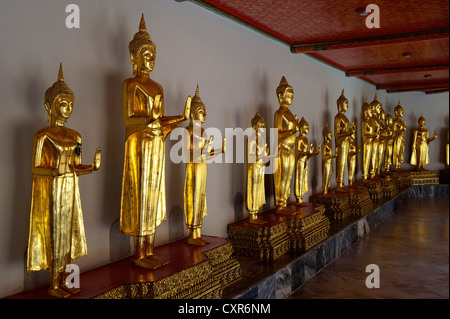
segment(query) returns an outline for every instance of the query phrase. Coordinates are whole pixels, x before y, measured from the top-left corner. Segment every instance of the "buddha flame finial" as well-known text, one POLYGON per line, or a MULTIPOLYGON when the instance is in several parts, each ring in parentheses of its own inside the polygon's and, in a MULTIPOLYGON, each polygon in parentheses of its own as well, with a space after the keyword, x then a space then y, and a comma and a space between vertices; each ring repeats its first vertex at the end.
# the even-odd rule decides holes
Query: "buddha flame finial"
POLYGON ((58 81, 60 81, 64 82, 63 71, 62 67, 62 63, 61 61, 58 73, 58 81))
POLYGON ((139 27, 139 31, 143 32, 147 31, 146 29, 145 18, 144 20, 144 15, 142 12, 142 14, 139 27))

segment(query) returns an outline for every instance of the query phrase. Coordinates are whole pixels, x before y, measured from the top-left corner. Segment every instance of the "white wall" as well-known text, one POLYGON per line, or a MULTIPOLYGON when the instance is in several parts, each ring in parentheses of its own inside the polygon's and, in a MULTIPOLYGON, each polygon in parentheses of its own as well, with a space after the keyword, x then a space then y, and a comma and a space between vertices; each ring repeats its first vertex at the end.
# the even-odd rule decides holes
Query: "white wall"
MULTIPOLYGON (((347 117, 360 123, 361 106, 366 96, 373 99, 376 87, 356 78, 346 78, 344 73, 304 55, 291 54, 288 47, 191 3, 162 0, 100 0, 96 1, 20 0, 2 0, 0 4, 0 99, 2 115, 0 119, 0 220, 0 298, 47 281, 47 272, 26 275, 25 266, 32 178, 30 170, 31 151, 34 132, 47 125, 43 100, 45 91, 56 80, 59 63, 63 62, 65 80, 76 95, 73 114, 66 125, 80 132, 83 138, 83 155, 85 164, 91 163, 96 147, 103 146, 102 166, 97 173, 79 178, 88 248, 88 255, 75 260, 83 271, 108 263, 129 248, 130 239, 111 230, 111 225, 118 219, 125 133, 121 108, 121 84, 132 72, 128 54, 128 44, 137 30, 141 13, 145 14, 148 31, 157 47, 156 67, 150 76, 164 86, 167 115, 181 114, 187 96, 195 93, 196 83, 200 84, 200 95, 207 108, 206 127, 216 127, 223 132, 226 127, 249 127, 251 119, 258 110, 264 116, 268 127, 273 126, 273 115, 278 107, 275 90, 283 74, 294 89, 293 113, 308 120, 311 128, 308 138, 317 145, 322 142, 321 132, 327 120, 331 126, 337 110, 336 101, 343 88, 351 106, 347 117), (66 6, 70 2, 80 6, 81 24, 79 29, 65 28, 66 6)), ((203 234, 225 237, 227 224, 247 216, 241 199, 245 196, 245 166, 241 164, 211 164, 208 169, 207 193, 208 213, 203 226, 203 234)), ((400 98, 409 127, 415 126, 418 117, 423 113, 430 131, 437 130, 440 138, 431 144, 429 169, 443 169, 443 132, 449 121, 448 94, 428 95, 420 93, 387 94, 379 90, 378 98, 390 114, 400 98)), ((167 155, 167 220, 157 229, 157 246, 187 235, 182 215, 184 174, 184 164, 171 164, 167 155)), ((320 157, 311 160, 309 168, 310 191, 305 197, 320 191, 320 157)), ((409 158, 410 137, 408 133, 405 157, 409 158)), ((268 197, 268 208, 273 204, 273 197, 268 197)), ((175 142, 167 140, 167 151, 175 142)))

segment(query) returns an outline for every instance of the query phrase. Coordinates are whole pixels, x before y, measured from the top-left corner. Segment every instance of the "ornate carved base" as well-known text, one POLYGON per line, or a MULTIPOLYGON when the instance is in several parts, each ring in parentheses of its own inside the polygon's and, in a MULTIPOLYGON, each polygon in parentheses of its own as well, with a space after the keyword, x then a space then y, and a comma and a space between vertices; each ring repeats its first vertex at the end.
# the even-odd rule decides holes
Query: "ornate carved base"
POLYGON ((372 178, 374 179, 367 179, 362 181, 360 185, 364 187, 368 190, 371 200, 375 202, 384 198, 384 194, 381 180, 377 178, 372 178))
POLYGON ((410 187, 412 183, 411 179, 411 175, 410 171, 405 170, 401 169, 397 169, 395 170, 386 172, 385 174, 393 179, 393 181, 399 192, 400 191, 406 189, 410 187))
POLYGON ((274 209, 258 214, 258 219, 266 222, 262 224, 251 223, 248 218, 228 225, 227 229, 230 242, 236 255, 259 258, 264 261, 270 262, 292 250, 297 251, 303 251, 308 249, 326 238, 329 230, 329 219, 324 215, 325 209, 321 204, 303 203, 301 207, 294 204, 288 205, 289 210, 297 211, 297 214, 289 215, 277 214, 274 209))
POLYGON ((353 191, 350 195, 349 202, 353 215, 362 216, 372 211, 373 207, 373 203, 371 199, 369 191, 363 186, 352 185, 348 187, 353 191))
POLYGON ((411 177, 412 185, 434 185, 439 184, 439 179, 437 175, 436 171, 426 170, 418 170, 416 171, 411 171, 410 173, 411 177))
POLYGON ((336 220, 342 220, 352 215, 352 209, 350 203, 351 190, 344 192, 337 192, 333 189, 328 192, 328 194, 320 194, 314 195, 309 198, 310 202, 317 203, 321 204, 325 206, 325 213, 328 218, 336 220))
POLYGON ((233 256, 233 247, 228 241, 226 244, 216 247, 204 252, 211 264, 212 270, 212 276, 217 279, 220 283, 221 287, 224 288, 231 284, 240 279, 241 275, 241 268, 239 263, 233 256))

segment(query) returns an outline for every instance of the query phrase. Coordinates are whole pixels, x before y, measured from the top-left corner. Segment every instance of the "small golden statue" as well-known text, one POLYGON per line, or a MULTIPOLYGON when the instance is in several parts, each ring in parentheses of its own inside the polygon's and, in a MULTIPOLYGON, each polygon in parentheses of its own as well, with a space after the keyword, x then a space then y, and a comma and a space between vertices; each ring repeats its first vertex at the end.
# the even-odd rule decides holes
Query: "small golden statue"
POLYGON ((76 287, 69 287, 66 282, 67 273, 65 271, 71 260, 87 254, 87 249, 78 181, 78 175, 88 174, 99 169, 101 161, 101 148, 97 148, 92 165, 82 165, 82 142, 80 133, 64 126, 73 111, 74 94, 64 81, 61 63, 57 80, 46 92, 44 104, 48 114, 49 127, 37 131, 33 139, 32 168, 33 179, 29 237, 27 253, 27 273, 48 269, 50 277, 49 295, 60 298, 65 298, 81 290, 76 287))
POLYGON ((292 214, 297 212, 287 209, 287 201, 291 194, 291 185, 295 164, 295 148, 296 134, 299 128, 299 122, 296 116, 293 115, 289 108, 293 101, 294 91, 283 76, 276 91, 280 107, 275 113, 274 118, 274 124, 278 131, 278 164, 277 169, 274 175, 275 193, 276 209, 278 213, 292 214))
POLYGON ((320 144, 316 152, 314 149, 313 144, 309 145, 308 139, 306 136, 309 132, 309 123, 302 117, 299 123, 299 135, 296 139, 295 158, 296 167, 295 184, 295 188, 296 204, 301 207, 302 203, 304 194, 308 191, 308 173, 307 175, 308 162, 311 157, 319 154, 320 150, 320 144))
POLYGON ((338 156, 335 153, 333 156, 333 149, 331 144, 332 136, 332 131, 328 128, 328 121, 322 133, 323 135, 324 141, 321 148, 322 152, 322 191, 324 195, 327 195, 330 187, 330 182, 332 174, 332 159, 338 156))
POLYGON ((387 131, 384 123, 386 114, 383 108, 382 107, 381 103, 379 103, 379 107, 377 107, 379 121, 380 125, 379 136, 379 143, 378 150, 377 167, 376 174, 381 174, 384 160, 387 140, 389 136, 388 137, 389 132, 387 131))
POLYGON ((419 128, 413 130, 413 135, 412 150, 411 159, 410 163, 415 166, 417 171, 425 170, 424 166, 429 163, 429 143, 437 138, 437 134, 434 130, 434 136, 429 138, 429 130, 425 128, 426 121, 422 114, 419 118, 418 121, 419 128))
MULTIPOLYGON (((196 93, 192 100, 190 115, 190 123, 187 129, 189 136, 185 141, 189 144, 186 145, 190 155, 190 161, 186 165, 184 192, 184 208, 186 221, 186 225, 190 232, 187 244, 200 246, 210 242, 201 238, 201 230, 203 218, 207 215, 206 188, 207 172, 207 160, 218 155, 212 147, 213 140, 211 136, 207 144, 204 135, 204 130, 200 125, 205 122, 206 116, 206 108, 199 95, 199 88, 197 84, 196 93)), ((225 151, 225 138, 223 141, 222 150, 225 151)))
POLYGON ((385 145, 384 168, 386 172, 390 171, 392 163, 393 149, 394 140, 393 133, 394 126, 393 122, 394 120, 392 116, 388 111, 388 113, 385 118, 385 129, 386 135, 385 133, 386 138, 385 145))
POLYGON ((156 47, 146 29, 144 16, 142 15, 138 31, 129 45, 130 58, 133 69, 134 78, 129 78, 124 81, 122 90, 123 100, 123 118, 126 129, 126 136, 122 186, 120 220, 120 229, 123 233, 134 237, 135 249, 135 257, 133 263, 139 267, 155 269, 169 262, 154 255, 154 240, 157 226, 166 219, 165 172, 165 137, 182 122, 189 119, 191 98, 187 98, 183 114, 179 116, 164 116, 164 95, 162 86, 151 79, 149 73, 154 69, 156 47))
POLYGON ((344 113, 348 111, 348 101, 344 94, 344 90, 342 90, 341 96, 337 99, 338 114, 335 116, 334 123, 335 145, 336 149, 336 179, 337 185, 336 192, 344 192, 348 190, 344 187, 345 169, 346 171, 349 149, 350 137, 356 130, 356 126, 354 122, 350 124, 350 122, 344 113))
POLYGON ((401 164, 404 160, 403 153, 404 153, 405 133, 407 127, 405 122, 402 119, 404 112, 403 108, 400 104, 400 101, 398 101, 398 105, 394 108, 395 119, 393 123, 393 146, 392 163, 395 168, 395 170, 399 170, 401 168, 401 164))
POLYGON ((262 206, 266 203, 265 194, 265 185, 264 176, 266 159, 269 157, 269 152, 267 144, 263 139, 262 134, 265 129, 265 119, 257 112, 251 122, 252 127, 254 131, 254 135, 249 140, 247 151, 247 190, 246 207, 249 213, 249 223, 262 224, 267 222, 258 218, 257 214, 261 206, 262 206))
POLYGON ((377 136, 374 130, 374 120, 372 116, 372 109, 371 105, 367 101, 367 97, 366 100, 362 107, 363 118, 362 121, 362 133, 363 155, 363 180, 367 180, 368 178, 372 178, 374 174, 371 171, 372 156, 373 146, 373 141, 377 136))
POLYGON ((349 143, 348 164, 348 184, 349 186, 353 185, 354 180, 355 176, 356 165, 357 159, 357 155, 360 151, 360 147, 356 143, 356 133, 354 132, 351 136, 350 143, 349 143))

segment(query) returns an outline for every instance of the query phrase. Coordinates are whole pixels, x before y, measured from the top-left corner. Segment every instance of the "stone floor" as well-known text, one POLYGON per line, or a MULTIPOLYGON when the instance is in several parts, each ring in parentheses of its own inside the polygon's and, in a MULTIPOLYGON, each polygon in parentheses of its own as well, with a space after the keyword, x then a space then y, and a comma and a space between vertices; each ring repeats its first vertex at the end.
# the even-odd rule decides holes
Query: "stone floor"
POLYGON ((418 299, 449 299, 449 197, 431 197, 425 198, 410 199, 383 222, 299 288, 290 295, 289 299, 418 299), (374 273, 365 271, 368 264, 376 264, 379 268, 379 278, 380 288, 366 288, 366 278, 374 273))

